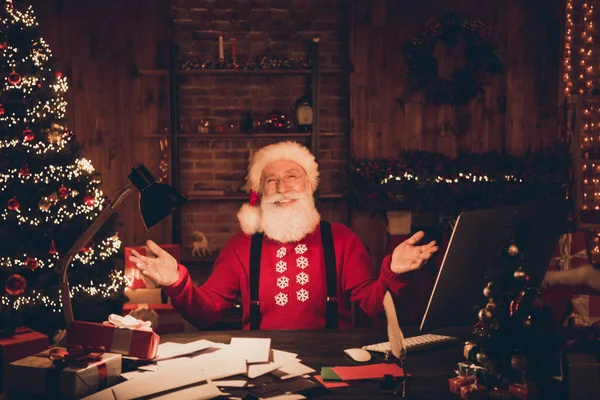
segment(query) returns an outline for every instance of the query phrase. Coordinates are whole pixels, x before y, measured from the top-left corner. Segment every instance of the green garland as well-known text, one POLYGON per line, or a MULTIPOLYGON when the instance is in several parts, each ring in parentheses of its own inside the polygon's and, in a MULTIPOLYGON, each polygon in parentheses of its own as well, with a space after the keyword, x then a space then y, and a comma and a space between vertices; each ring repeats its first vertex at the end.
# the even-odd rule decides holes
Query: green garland
POLYGON ((488 152, 480 154, 466 153, 452 160, 441 154, 417 150, 404 150, 398 158, 355 159, 350 165, 350 193, 352 201, 357 208, 370 211, 404 210, 434 212, 447 216, 457 216, 462 210, 493 207, 543 199, 553 196, 563 196, 570 188, 569 168, 570 160, 567 149, 560 145, 553 149, 531 152, 519 157, 497 152, 488 152))
POLYGON ((409 92, 425 91, 429 100, 437 104, 466 104, 480 93, 484 93, 483 86, 487 84, 490 77, 502 72, 502 63, 496 52, 496 47, 492 39, 490 30, 482 21, 476 20, 462 21, 455 12, 445 12, 438 18, 432 18, 425 25, 419 35, 411 40, 404 50, 405 59, 408 68, 407 79, 409 92), (464 55, 466 63, 465 67, 455 70, 451 79, 441 78, 438 73, 438 63, 433 54, 436 45, 439 41, 451 47, 456 45, 461 37, 468 46, 464 55))

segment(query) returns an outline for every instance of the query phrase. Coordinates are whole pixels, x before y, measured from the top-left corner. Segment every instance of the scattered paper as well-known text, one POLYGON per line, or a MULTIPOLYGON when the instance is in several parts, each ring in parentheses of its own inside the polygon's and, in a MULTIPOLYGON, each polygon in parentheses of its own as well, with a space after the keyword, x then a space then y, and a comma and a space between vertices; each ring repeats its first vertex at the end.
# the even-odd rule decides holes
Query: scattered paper
POLYGON ((193 357, 191 359, 191 364, 195 370, 199 368, 203 370, 206 377, 213 380, 221 379, 236 375, 243 375, 247 373, 247 366, 245 357, 241 354, 238 353, 231 348, 225 348, 215 352, 193 357))
POLYGON ((156 364, 148 364, 150 365, 145 365, 138 367, 138 370, 154 372, 158 371, 158 365, 156 364))
POLYGON ((329 389, 331 388, 335 388, 346 387, 350 386, 347 382, 339 381, 334 382, 328 381, 324 381, 321 375, 315 375, 314 378, 325 387, 329 389))
POLYGON ((260 398, 261 400, 265 399, 266 400, 301 400, 306 399, 306 397, 302 395, 298 394, 283 394, 285 395, 281 395, 265 398, 260 398))
POLYGON ((246 386, 247 382, 246 380, 220 380, 218 381, 214 381, 214 384, 218 387, 236 387, 240 388, 246 386))
POLYGON ((298 354, 279 350, 273 349, 271 349, 270 359, 269 361, 276 363, 284 363, 287 361, 292 360, 297 358, 298 354))
POLYGON ((265 363, 269 361, 271 338, 231 338, 230 347, 239 353, 244 355, 247 362, 250 363, 265 363))
POLYGON ((338 376, 333 370, 331 367, 322 367, 321 370, 321 375, 320 375, 324 381, 330 382, 332 381, 336 382, 343 381, 343 379, 338 376))
POLYGON ((179 367, 140 376, 122 383, 116 385, 112 387, 116 400, 127 400, 142 397, 175 389, 181 387, 206 381, 206 376, 199 369, 190 368, 187 364, 179 367))
POLYGON ((153 400, 185 399, 204 400, 212 399, 218 397, 225 395, 219 388, 212 383, 208 383, 197 386, 192 387, 177 391, 157 397, 153 397, 153 400))
POLYGON ((158 352, 157 359, 168 358, 173 357, 179 355, 181 350, 184 346, 184 344, 171 342, 167 342, 159 344, 158 348, 158 352))
POLYGON ((174 343, 167 342, 159 345, 158 356, 154 361, 159 361, 193 354, 210 348, 221 348, 221 345, 208 340, 204 339, 184 344, 174 343))
POLYGON ((143 371, 133 371, 122 373, 120 376, 127 380, 133 379, 140 376, 145 375, 151 374, 154 373, 149 371, 145 371, 141 370, 143 371))
POLYGON ((111 388, 107 388, 107 389, 102 390, 82 399, 83 400, 115 400, 115 397, 111 388))
POLYGON ((304 375, 309 374, 316 372, 315 370, 294 360, 287 363, 283 366, 277 370, 272 373, 283 380, 304 375))
POLYGON ((272 363, 250 364, 248 365, 247 372, 248 378, 253 379, 278 369, 284 365, 284 363, 270 362, 272 363))
POLYGON ((345 366, 332 368, 333 371, 341 378, 345 381, 352 380, 377 379, 383 378, 385 374, 390 374, 396 377, 403 377, 403 370, 396 364, 378 363, 380 364, 373 364, 361 366, 345 366))

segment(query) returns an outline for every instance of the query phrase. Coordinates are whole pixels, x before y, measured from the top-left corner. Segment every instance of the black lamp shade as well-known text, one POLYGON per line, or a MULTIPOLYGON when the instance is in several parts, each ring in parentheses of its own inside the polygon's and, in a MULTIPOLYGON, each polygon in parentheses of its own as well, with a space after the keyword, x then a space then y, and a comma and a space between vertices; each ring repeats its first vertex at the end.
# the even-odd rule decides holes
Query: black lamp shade
POLYGON ((129 179, 139 192, 139 206, 146 229, 149 229, 168 216, 176 209, 186 202, 187 198, 174 188, 168 185, 157 182, 144 164, 132 169, 129 179))

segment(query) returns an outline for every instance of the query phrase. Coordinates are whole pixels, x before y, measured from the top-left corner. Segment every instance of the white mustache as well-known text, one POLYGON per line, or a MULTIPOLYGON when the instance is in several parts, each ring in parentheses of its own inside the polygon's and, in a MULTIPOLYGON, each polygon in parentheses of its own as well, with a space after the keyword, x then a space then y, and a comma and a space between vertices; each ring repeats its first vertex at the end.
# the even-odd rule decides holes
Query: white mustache
POLYGON ((297 200, 301 198, 302 198, 302 194, 274 194, 270 196, 262 199, 267 204, 272 204, 283 201, 288 200, 297 200))

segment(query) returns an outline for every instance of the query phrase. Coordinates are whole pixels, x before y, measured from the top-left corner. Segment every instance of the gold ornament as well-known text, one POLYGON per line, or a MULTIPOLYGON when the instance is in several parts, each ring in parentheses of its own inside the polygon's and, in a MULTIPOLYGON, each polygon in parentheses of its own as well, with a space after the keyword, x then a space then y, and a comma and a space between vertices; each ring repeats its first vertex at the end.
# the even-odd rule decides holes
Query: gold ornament
POLYGON ((51 206, 51 202, 50 201, 47 197, 43 197, 39 202, 38 207, 39 205, 40 210, 44 211, 48 211, 51 206))
POLYGON ((524 327, 528 328, 532 326, 533 325, 532 316, 530 315, 524 320, 523 325, 524 327))
POLYGON ((492 301, 491 301, 486 305, 486 309, 492 310, 496 309, 496 303, 492 301))
POLYGON ((483 292, 484 296, 489 298, 492 295, 491 282, 484 288, 483 292))
POLYGON ((486 363, 488 359, 487 354, 483 352, 479 352, 476 356, 476 361, 481 365, 485 364, 486 363))
POLYGON ((514 272, 514 278, 520 280, 525 279, 527 274, 526 273, 521 266, 514 272))
POLYGON ((515 244, 511 244, 508 248, 508 254, 511 256, 515 256, 519 253, 519 249, 518 248, 515 244))
POLYGON ((484 308, 480 310, 478 314, 479 320, 484 322, 489 321, 493 318, 493 315, 491 311, 486 308, 484 308))
POLYGON ((59 132, 54 131, 50 131, 47 136, 48 142, 53 144, 57 144, 61 142, 62 140, 62 134, 59 132))
POLYGON ((468 341, 466 341, 464 345, 463 351, 463 355, 465 359, 470 360, 472 357, 472 351, 476 349, 477 349, 477 345, 472 342, 468 341))

